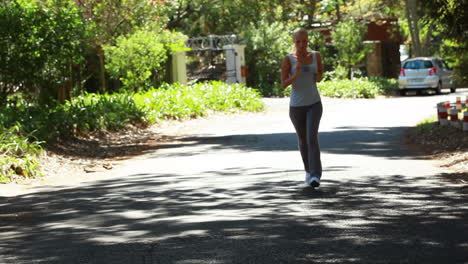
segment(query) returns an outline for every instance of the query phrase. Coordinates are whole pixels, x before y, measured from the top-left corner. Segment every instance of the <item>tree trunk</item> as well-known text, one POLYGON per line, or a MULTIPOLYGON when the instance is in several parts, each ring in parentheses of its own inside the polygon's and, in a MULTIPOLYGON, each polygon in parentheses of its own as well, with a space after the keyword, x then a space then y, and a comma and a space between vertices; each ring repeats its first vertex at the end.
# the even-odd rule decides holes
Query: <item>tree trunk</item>
POLYGON ((417 56, 421 56, 424 54, 423 53, 420 40, 419 31, 418 21, 417 6, 417 0, 405 0, 405 7, 406 15, 407 19, 412 42, 412 49, 414 53, 413 55, 417 57, 417 56))
POLYGON ((307 5, 308 15, 308 27, 311 28, 314 22, 315 9, 316 5, 316 1, 314 0, 310 0, 307 5))
POLYGON ((98 47, 97 49, 99 60, 99 65, 100 83, 100 89, 101 93, 105 93, 107 90, 107 85, 105 72, 104 53, 102 47, 98 47))
POLYGON ((341 20, 340 4, 339 1, 337 1, 335 2, 336 6, 337 20, 338 24, 341 20))
POLYGON ((430 42, 432 34, 433 27, 431 26, 429 26, 427 34, 425 39, 422 45, 422 54, 425 56, 429 56, 430 54, 430 42))

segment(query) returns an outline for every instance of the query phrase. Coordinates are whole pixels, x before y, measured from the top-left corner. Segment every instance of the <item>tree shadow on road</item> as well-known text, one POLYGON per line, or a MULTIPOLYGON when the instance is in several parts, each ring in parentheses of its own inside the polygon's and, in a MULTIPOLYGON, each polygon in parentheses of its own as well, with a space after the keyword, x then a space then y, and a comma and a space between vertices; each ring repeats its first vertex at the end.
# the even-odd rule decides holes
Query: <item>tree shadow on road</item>
POLYGON ((0 257, 4 263, 309 263, 460 263, 468 261, 468 209, 467 204, 468 190, 445 180, 444 175, 436 175, 437 181, 429 181, 426 175, 408 178, 398 175, 388 177, 364 176, 356 180, 324 180, 318 190, 307 187, 291 176, 291 172, 270 170, 269 176, 233 167, 230 172, 212 171, 187 176, 152 173, 129 175, 124 179, 104 180, 80 187, 38 192, 11 198, 0 198, 0 257), (226 186, 209 184, 226 176, 226 186))
MULTIPOLYGON (((343 127, 336 130, 320 132, 319 137, 320 145, 322 153, 363 155, 396 159, 410 157, 421 157, 418 153, 409 150, 405 143, 405 139, 404 134, 408 127, 385 127, 381 128, 365 127, 343 127)), ((168 153, 155 153, 155 157, 169 157, 192 156, 211 151, 233 149, 245 152, 258 151, 298 151, 296 133, 273 133, 271 134, 249 134, 218 136, 192 136, 182 137, 178 139, 180 144, 161 145, 160 148, 169 148, 176 149, 184 147, 196 147, 199 149, 192 151, 185 151, 181 152, 175 151, 168 153)))

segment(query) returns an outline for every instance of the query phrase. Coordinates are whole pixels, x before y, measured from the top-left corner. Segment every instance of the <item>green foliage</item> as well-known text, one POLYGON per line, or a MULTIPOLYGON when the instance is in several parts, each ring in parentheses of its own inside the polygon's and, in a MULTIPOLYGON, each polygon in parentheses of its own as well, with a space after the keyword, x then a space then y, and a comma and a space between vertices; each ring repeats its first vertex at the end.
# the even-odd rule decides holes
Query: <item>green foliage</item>
POLYGON ((170 9, 172 5, 171 1, 155 1, 133 0, 106 1, 98 0, 81 0, 76 2, 83 12, 82 15, 86 23, 87 30, 89 33, 87 41, 90 43, 90 46, 101 46, 112 43, 117 37, 133 33, 139 29, 150 25, 158 29, 164 26, 167 22, 167 18, 165 15, 170 9))
POLYGON ((151 82, 151 79, 161 82, 164 78, 166 73, 168 55, 172 54, 175 52, 184 50, 184 42, 186 38, 183 34, 177 32, 165 31, 160 31, 140 30, 128 36, 121 36, 117 38, 115 46, 108 45, 104 46, 106 61, 106 68, 112 77, 119 79, 127 89, 134 91, 148 88, 159 83, 151 82))
POLYGON ((263 96, 269 96, 276 95, 275 89, 279 87, 278 82, 281 72, 281 64, 286 54, 290 52, 292 47, 292 34, 293 30, 292 25, 277 21, 270 23, 264 19, 256 23, 252 23, 243 29, 241 37, 246 46, 246 63, 248 67, 247 85, 258 87, 263 96))
POLYGON ((389 94, 397 90, 398 90, 398 83, 397 79, 392 79, 381 77, 368 77, 367 80, 377 85, 379 88, 381 92, 379 93, 388 94, 389 94))
POLYGON ((0 127, 10 127, 18 123, 22 124, 21 131, 33 137, 43 141, 50 142, 77 134, 82 135, 92 131, 105 130, 116 130, 127 126, 128 124, 141 123, 144 117, 144 112, 134 104, 130 94, 123 93, 123 94, 102 95, 90 94, 80 96, 65 104, 52 106, 45 105, 29 104, 23 101, 17 102, 13 102, 6 104, 0 112, 0 127))
POLYGON ((137 93, 133 97, 137 105, 143 108, 146 113, 146 122, 153 123, 165 119, 182 119, 203 116, 215 111, 225 112, 244 111, 261 111, 264 107, 257 92, 240 84, 228 84, 217 81, 206 83, 198 83, 190 85, 183 85, 177 84, 169 85, 165 85, 159 89, 153 89, 148 91, 137 93))
POLYGON ((468 85, 468 43, 459 42, 454 39, 445 39, 439 48, 438 53, 441 57, 445 59, 448 63, 454 70, 454 76, 457 86, 464 86, 468 85))
POLYGON ((377 95, 382 93, 383 88, 374 82, 370 81, 366 78, 361 78, 357 79, 351 80, 346 79, 342 80, 322 81, 317 84, 319 91, 322 96, 344 98, 373 98, 377 95))
MULTIPOLYGON (((343 7, 341 11, 342 11, 344 19, 361 18, 368 20, 375 20, 385 18, 395 18, 404 15, 404 1, 398 0, 360 0, 358 1, 353 1, 351 2, 347 1, 346 6, 343 7)), ((337 0, 330 0, 335 1, 337 0)))
POLYGON ((336 65, 332 71, 325 72, 323 78, 325 80, 340 80, 347 79, 349 74, 349 69, 341 65, 336 65))
POLYGON ((82 11, 82 17, 85 22, 86 36, 83 40, 83 44, 87 49, 86 59, 88 67, 86 67, 84 75, 90 80, 84 84, 89 91, 99 91, 103 93, 110 91, 108 83, 108 78, 105 66, 105 59, 103 47, 106 45, 114 45, 116 40, 120 36, 125 36, 130 35, 143 28, 149 27, 160 30, 165 27, 168 18, 165 14, 173 1, 124 0, 114 1, 90 0, 81 0, 75 1, 82 11))
POLYGON ((145 115, 144 111, 140 107, 136 105, 132 97, 132 94, 126 93, 118 93, 114 94, 106 94, 102 95, 92 94, 88 94, 74 98, 71 102, 67 102, 63 107, 63 112, 67 113, 68 119, 68 127, 73 129, 72 132, 80 134, 86 134, 91 131, 99 131, 106 130, 115 131, 123 128, 130 124, 135 124, 142 123, 145 115))
MULTIPOLYGON (((329 79, 317 83, 319 92, 322 96, 342 98, 374 98, 378 95, 383 94, 392 94, 398 87, 397 79, 389 79, 381 77, 357 78, 352 80, 346 79, 337 79, 330 78, 330 74, 328 75, 329 79)), ((291 85, 282 91, 284 96, 290 96, 291 92, 291 85)))
POLYGON ((20 175, 24 177, 32 177, 40 175, 37 170, 38 166, 37 156, 42 152, 41 142, 32 140, 32 137, 25 135, 20 124, 16 124, 8 129, 0 126, 0 182, 9 182, 11 178, 16 175, 20 175))
POLYGON ((125 87, 134 91, 151 86, 150 78, 154 70, 158 75, 162 70, 163 62, 167 59, 166 52, 163 44, 159 41, 155 32, 142 31, 138 31, 127 37, 122 36, 116 39, 116 46, 104 46, 106 61, 106 68, 112 77, 116 78, 121 80, 125 87))
POLYGON ((331 46, 326 44, 325 38, 322 33, 311 31, 313 32, 309 32, 309 46, 312 50, 319 51, 321 56, 323 68, 325 70, 333 68, 333 65, 337 64, 336 59, 333 55, 331 48, 331 46))
POLYGON ((81 53, 80 40, 83 35, 83 24, 78 10, 72 0, 47 0, 40 3, 34 1, 24 2, 24 6, 12 0, 0 8, 0 46, 5 47, 0 50, 0 88, 2 99, 5 100, 7 94, 15 92, 19 89, 24 93, 31 93, 38 89, 41 100, 45 102, 51 97, 56 97, 56 88, 71 77, 71 65, 81 60, 81 53))
POLYGON ((456 40, 459 44, 468 43, 468 34, 466 30, 466 23, 468 16, 468 1, 452 0, 433 0, 431 1, 419 1, 423 8, 423 17, 422 17, 426 24, 430 24, 438 27, 438 31, 443 34, 444 38, 456 40))
POLYGON ((432 116, 427 118, 419 122, 416 126, 416 132, 419 134, 425 134, 429 132, 435 128, 438 123, 437 116, 435 115, 432 116))
POLYGON ((364 45, 363 41, 363 37, 365 33, 365 29, 363 24, 360 24, 353 21, 347 21, 338 23, 335 29, 332 33, 333 43, 336 47, 338 51, 338 55, 337 60, 338 64, 347 68, 348 70, 348 77, 352 66, 362 61, 370 50, 370 48, 364 45))

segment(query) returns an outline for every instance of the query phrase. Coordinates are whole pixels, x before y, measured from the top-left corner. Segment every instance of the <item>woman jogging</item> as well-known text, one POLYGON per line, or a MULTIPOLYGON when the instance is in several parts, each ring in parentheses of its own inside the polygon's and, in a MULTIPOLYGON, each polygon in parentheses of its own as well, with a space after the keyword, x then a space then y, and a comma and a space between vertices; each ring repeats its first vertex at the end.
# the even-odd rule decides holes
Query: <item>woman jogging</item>
POLYGON ((312 51, 308 49, 308 32, 302 29, 295 32, 293 36, 294 44, 293 52, 285 57, 282 66, 281 84, 284 89, 292 84, 292 91, 290 99, 290 106, 289 115, 297 134, 299 148, 306 173, 305 182, 314 188, 319 186, 322 173, 322 168, 320 156, 320 149, 318 139, 318 130, 323 110, 319 93, 317 87, 316 82, 321 80, 323 72, 320 53, 316 51, 312 51))

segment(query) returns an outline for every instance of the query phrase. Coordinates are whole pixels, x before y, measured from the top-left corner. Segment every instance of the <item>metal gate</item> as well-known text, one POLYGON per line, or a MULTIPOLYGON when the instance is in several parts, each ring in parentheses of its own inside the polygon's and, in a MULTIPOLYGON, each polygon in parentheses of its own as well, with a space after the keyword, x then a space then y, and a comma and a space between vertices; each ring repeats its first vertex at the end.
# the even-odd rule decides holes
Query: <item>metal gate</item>
POLYGON ((187 60, 187 80, 194 82, 217 80, 231 82, 243 82, 242 78, 238 77, 238 72, 240 68, 238 56, 239 56, 238 51, 235 47, 237 40, 237 35, 211 35, 206 37, 201 37, 191 38, 187 40, 186 44, 191 50, 186 52, 187 60))

